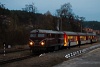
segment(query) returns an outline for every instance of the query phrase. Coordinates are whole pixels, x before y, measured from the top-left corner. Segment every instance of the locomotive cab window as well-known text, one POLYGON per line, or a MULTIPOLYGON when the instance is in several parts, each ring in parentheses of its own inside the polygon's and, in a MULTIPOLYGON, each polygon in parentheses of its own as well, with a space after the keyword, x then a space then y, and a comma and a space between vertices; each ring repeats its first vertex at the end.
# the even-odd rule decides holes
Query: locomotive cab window
POLYGON ((36 37, 36 34, 30 34, 30 37, 36 37))
POLYGON ((45 37, 45 34, 38 34, 38 37, 45 37))

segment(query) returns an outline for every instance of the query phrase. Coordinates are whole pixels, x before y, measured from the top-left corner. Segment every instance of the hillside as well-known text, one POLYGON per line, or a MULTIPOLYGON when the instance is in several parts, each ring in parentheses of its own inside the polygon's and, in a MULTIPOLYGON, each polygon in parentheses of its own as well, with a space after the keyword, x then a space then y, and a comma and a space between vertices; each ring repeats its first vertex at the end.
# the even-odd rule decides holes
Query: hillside
POLYGON ((96 21, 85 21, 83 24, 84 27, 87 28, 91 28, 95 30, 100 30, 100 22, 96 21))
POLYGON ((72 15, 66 16, 62 16, 61 18, 56 16, 51 15, 49 11, 49 14, 48 12, 44 14, 36 13, 29 12, 18 10, 10 10, 3 8, 0 7, 0 44, 3 44, 1 43, 6 42, 8 44, 13 44, 13 45, 17 44, 21 45, 19 44, 27 44, 28 42, 29 36, 29 32, 33 29, 48 29, 57 30, 57 24, 61 30, 68 31, 81 32, 81 22, 83 26, 86 27, 90 27, 94 29, 98 29, 96 30, 100 29, 100 23, 96 21, 90 21, 84 22, 77 19, 74 19, 76 18, 72 15), (62 26, 62 30, 61 28, 62 26))

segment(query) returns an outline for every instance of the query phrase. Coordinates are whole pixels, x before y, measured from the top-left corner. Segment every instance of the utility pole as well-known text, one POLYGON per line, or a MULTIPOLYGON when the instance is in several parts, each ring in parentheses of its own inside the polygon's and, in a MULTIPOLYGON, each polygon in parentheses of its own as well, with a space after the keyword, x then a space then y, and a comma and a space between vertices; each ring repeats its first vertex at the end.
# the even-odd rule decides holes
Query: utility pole
POLYGON ((82 20, 81 22, 81 33, 82 31, 82 20))
POLYGON ((61 20, 60 31, 62 31, 62 17, 60 17, 61 20))
POLYGON ((86 19, 84 17, 80 17, 81 27, 81 31, 82 33, 83 25, 83 21, 86 19))

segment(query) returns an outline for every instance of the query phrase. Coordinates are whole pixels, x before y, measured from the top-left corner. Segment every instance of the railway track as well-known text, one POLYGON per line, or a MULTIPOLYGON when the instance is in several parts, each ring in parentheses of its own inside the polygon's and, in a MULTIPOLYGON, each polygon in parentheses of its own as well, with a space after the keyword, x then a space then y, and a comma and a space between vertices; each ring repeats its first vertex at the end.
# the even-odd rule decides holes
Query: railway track
POLYGON ((36 54, 32 54, 24 56, 14 58, 5 60, 0 61, 0 65, 3 65, 9 63, 20 61, 26 59, 28 59, 34 57, 39 56, 39 57, 43 55, 45 53, 40 54, 42 53, 34 53, 36 54))
POLYGON ((14 62, 20 61, 26 59, 27 59, 41 55, 42 52, 33 54, 27 49, 23 49, 25 50, 13 51, 6 53, 6 55, 4 57, 2 52, 0 55, 0 65, 1 65, 14 62), (2 56, 1 57, 1 55, 2 55, 2 56))
POLYGON ((20 57, 11 59, 0 61, 0 65, 2 65, 8 63, 14 62, 26 59, 33 57, 33 55, 28 55, 26 56, 20 57))
POLYGON ((0 51, 0 65, 13 62, 16 61, 17 61, 29 58, 33 56, 30 52, 29 49, 8 49, 8 52, 6 48, 5 56, 3 51, 4 50, 0 51))
MULTIPOLYGON (((29 50, 31 49, 28 48, 24 49, 6 49, 5 52, 6 54, 10 53, 23 51, 29 50)), ((4 49, 2 49, 1 51, 0 49, 0 54, 4 54, 4 49)))

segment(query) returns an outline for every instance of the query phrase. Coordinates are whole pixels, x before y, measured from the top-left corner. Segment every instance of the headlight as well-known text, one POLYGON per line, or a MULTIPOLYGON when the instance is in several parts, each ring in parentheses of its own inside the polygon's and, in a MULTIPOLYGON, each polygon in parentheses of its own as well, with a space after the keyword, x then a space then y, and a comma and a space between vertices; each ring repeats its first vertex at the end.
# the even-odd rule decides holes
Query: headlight
POLYGON ((45 46, 45 42, 43 40, 40 44, 43 46, 44 44, 45 46))
POLYGON ((34 43, 33 42, 29 42, 30 46, 34 45, 34 43))

